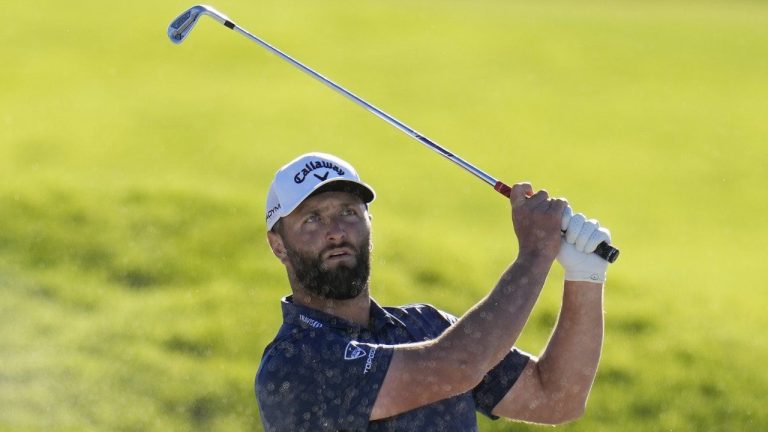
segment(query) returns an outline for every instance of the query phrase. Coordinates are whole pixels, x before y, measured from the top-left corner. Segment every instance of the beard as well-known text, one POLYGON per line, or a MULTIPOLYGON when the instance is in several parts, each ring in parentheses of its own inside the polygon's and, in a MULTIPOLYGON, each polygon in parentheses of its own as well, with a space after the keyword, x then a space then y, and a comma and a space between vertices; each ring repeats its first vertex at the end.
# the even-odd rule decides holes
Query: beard
POLYGON ((285 243, 286 250, 297 280, 306 291, 323 298, 337 300, 347 300, 357 297, 367 286, 370 273, 370 241, 363 241, 360 248, 346 242, 340 245, 336 245, 332 247, 348 247, 356 252, 356 263, 350 267, 343 263, 339 263, 335 268, 328 268, 324 266, 321 257, 325 250, 316 255, 304 253, 285 243))

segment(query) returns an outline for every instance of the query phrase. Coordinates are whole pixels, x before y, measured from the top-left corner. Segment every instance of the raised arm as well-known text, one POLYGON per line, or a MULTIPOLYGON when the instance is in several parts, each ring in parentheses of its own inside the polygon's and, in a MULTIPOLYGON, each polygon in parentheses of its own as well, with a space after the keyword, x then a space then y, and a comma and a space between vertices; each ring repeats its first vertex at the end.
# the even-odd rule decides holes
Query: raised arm
POLYGON ((565 270, 565 280, 562 306, 555 329, 540 359, 529 362, 519 379, 492 412, 499 416, 536 423, 557 424, 573 420, 581 416, 584 412, 589 393, 598 367, 603 339, 603 291, 607 262, 591 253, 602 240, 610 243, 610 233, 593 220, 588 221, 581 215, 575 215, 572 220, 564 221, 562 228, 566 231, 558 258, 565 270))
POLYGON ((602 284, 566 281, 564 290, 562 306, 556 327, 545 350, 539 359, 530 361, 513 387, 492 411, 494 415, 522 421, 546 424, 558 424, 574 420, 583 415, 590 390, 598 367, 603 337, 602 284))
POLYGON ((545 190, 534 193, 530 184, 517 184, 512 189, 511 198, 513 223, 519 244, 519 254, 515 262, 507 269, 491 292, 465 314, 441 336, 433 341, 397 346, 371 415, 372 420, 391 416, 471 390, 509 351, 517 339, 539 295, 547 275, 560 248, 560 227, 562 214, 568 204, 563 200, 550 198, 545 190))

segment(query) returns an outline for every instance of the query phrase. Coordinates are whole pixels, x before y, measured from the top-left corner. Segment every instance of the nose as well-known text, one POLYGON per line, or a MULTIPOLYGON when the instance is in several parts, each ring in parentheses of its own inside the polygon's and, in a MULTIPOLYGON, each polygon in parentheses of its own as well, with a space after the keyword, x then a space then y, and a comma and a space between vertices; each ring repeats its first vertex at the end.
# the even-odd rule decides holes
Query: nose
POLYGON ((346 233, 343 226, 338 219, 332 218, 328 224, 326 236, 327 240, 334 242, 338 242, 344 240, 346 236, 346 233))

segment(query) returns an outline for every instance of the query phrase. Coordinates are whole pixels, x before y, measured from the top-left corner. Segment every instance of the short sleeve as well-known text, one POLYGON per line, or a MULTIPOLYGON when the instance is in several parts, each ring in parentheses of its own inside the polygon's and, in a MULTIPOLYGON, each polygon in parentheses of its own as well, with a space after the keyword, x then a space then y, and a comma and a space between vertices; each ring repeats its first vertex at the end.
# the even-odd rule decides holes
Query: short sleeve
POLYGON ((316 339, 302 338, 289 338, 272 346, 265 354, 256 377, 256 394, 263 423, 267 432, 280 431, 313 431, 366 430, 373 406, 390 363, 393 352, 393 346, 369 344, 347 339, 337 335, 318 335, 316 339))
POLYGON ((510 351, 499 364, 489 371, 478 385, 473 389, 472 393, 476 403, 477 411, 494 420, 499 418, 491 414, 492 410, 503 398, 515 383, 532 356, 515 348, 510 351))

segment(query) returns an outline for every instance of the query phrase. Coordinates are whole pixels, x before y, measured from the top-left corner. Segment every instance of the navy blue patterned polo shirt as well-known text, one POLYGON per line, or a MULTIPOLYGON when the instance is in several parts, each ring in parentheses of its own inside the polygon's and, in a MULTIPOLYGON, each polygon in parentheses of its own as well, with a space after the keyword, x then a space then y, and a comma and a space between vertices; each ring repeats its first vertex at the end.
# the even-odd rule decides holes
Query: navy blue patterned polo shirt
POLYGON ((294 304, 290 296, 282 299, 283 323, 276 337, 266 348, 257 374, 255 388, 262 421, 267 432, 288 431, 477 431, 476 410, 492 418, 491 411, 516 381, 531 356, 514 349, 471 391, 381 420, 369 421, 373 406, 389 365, 395 345, 435 339, 457 319, 429 305, 422 304, 382 308, 375 301, 371 302, 370 329, 325 313, 294 304))

